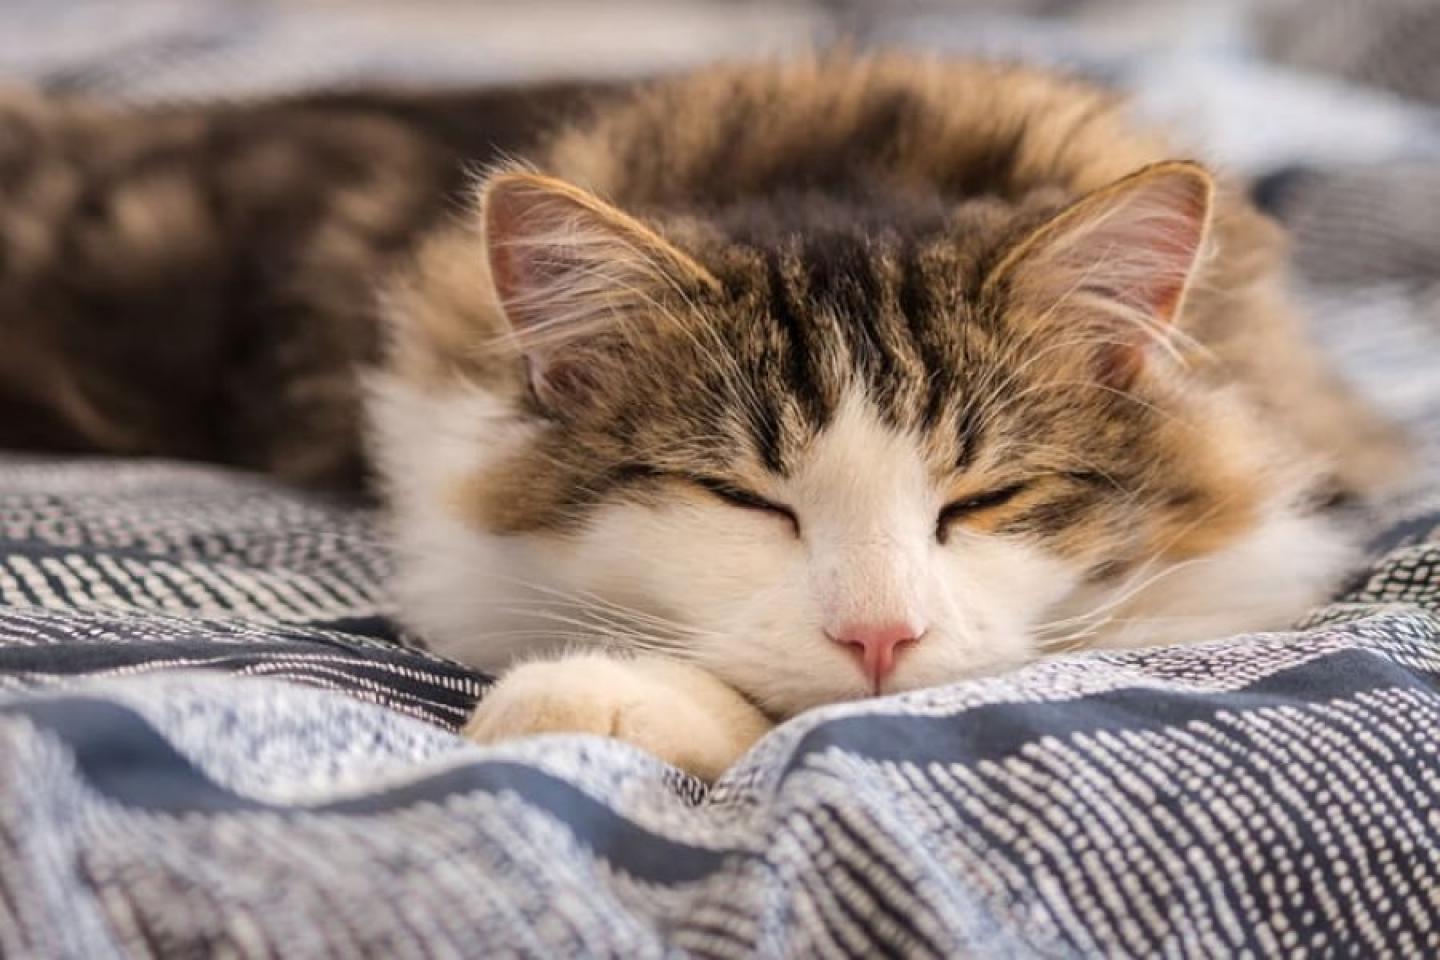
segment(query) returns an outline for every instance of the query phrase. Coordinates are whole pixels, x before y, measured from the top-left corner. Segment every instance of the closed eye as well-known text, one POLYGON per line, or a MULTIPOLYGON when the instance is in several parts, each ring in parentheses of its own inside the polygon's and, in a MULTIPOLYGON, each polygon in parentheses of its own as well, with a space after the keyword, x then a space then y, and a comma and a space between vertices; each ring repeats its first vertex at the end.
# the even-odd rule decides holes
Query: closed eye
POLYGON ((1024 483, 1015 483, 950 502, 941 509, 937 521, 937 538, 941 543, 945 542, 949 526, 962 519, 1002 505, 1010 501, 1026 488, 1024 483))
POLYGON ((705 476, 690 476, 686 478, 706 490, 729 505, 749 510, 767 512, 784 518, 789 522, 797 537, 800 531, 799 518, 790 507, 775 502, 725 481, 705 476))

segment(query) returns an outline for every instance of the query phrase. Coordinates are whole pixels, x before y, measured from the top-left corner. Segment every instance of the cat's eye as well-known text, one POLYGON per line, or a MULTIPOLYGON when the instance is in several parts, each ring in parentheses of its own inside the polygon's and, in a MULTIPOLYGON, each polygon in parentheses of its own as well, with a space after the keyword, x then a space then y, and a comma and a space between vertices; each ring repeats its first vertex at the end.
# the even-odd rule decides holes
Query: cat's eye
POLYGON ((1014 483, 952 501, 942 508, 937 519, 936 533, 939 540, 943 543, 946 538, 949 526, 959 520, 1005 504, 1015 498, 1026 486, 1022 483, 1014 483))
POLYGON ((787 506, 775 502, 725 481, 705 476, 694 476, 689 479, 721 500, 733 506, 749 510, 767 512, 784 518, 789 522, 797 537, 800 530, 799 520, 794 511, 787 506))

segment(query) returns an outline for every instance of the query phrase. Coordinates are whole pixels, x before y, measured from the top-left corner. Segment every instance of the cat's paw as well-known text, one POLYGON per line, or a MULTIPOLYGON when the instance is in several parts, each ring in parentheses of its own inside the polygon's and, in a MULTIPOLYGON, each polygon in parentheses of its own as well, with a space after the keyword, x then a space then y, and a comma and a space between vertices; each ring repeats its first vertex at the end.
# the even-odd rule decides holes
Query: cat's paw
POLYGON ((585 733, 613 737, 632 744, 708 781, 717 777, 771 727, 767 718, 743 697, 709 673, 687 664, 655 658, 624 659, 600 654, 578 654, 558 660, 527 663, 508 671, 485 695, 463 730, 468 739, 487 744, 538 733, 585 733))

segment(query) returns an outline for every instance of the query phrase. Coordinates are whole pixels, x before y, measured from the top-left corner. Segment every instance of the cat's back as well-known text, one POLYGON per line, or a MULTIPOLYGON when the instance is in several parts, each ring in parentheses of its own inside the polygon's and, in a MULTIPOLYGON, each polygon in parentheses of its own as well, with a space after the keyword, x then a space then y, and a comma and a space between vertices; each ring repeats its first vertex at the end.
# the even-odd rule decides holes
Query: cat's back
POLYGON ((471 165, 491 162, 499 149, 518 149, 599 87, 558 84, 524 89, 418 94, 395 91, 299 96, 272 101, 129 106, 0 87, 0 446, 194 457, 255 467, 302 481, 353 484, 360 471, 354 369, 375 353, 374 284, 423 232, 463 204, 471 165))
POLYGON ((837 195, 935 191, 946 197, 989 196, 1013 200, 1048 186, 1079 194, 1172 154, 1162 139, 1127 122, 1123 100, 1108 91, 1058 75, 1010 65, 914 58, 829 56, 773 64, 718 67, 645 85, 633 96, 558 134, 541 157, 545 169, 625 205, 641 208, 714 208, 775 192, 812 191, 837 195))

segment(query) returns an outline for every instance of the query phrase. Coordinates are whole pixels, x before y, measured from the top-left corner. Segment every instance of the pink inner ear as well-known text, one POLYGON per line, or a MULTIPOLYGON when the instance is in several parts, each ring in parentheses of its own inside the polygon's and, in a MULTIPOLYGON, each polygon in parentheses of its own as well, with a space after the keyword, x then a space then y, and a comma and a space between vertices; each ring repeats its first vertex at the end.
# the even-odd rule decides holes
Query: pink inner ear
POLYGON ((544 321, 545 317, 537 294, 563 281, 564 267, 557 254, 563 254, 552 241, 566 231, 567 200, 551 196, 522 184, 502 184, 487 192, 485 207, 485 227, 492 280, 501 304, 512 327, 519 332, 544 321))
POLYGON ((1174 318, 1201 249, 1206 230, 1209 206, 1209 185, 1200 174, 1187 171, 1143 175, 1132 185, 1120 185, 1111 196, 1098 198, 1094 211, 1078 211, 1077 221, 1052 241, 1060 255, 1052 265, 1061 280, 1094 296, 1140 311, 1153 321, 1166 324, 1174 318))
POLYGON ((1142 171, 1084 198, 1049 222, 1014 257, 1012 268, 1017 289, 1055 323, 1071 329, 1081 326, 1093 329, 1096 377, 1102 382, 1123 390, 1139 375, 1151 346, 1168 346, 1170 331, 1205 241, 1210 207, 1210 181, 1203 171, 1186 163, 1142 171))
POLYGON ((572 403, 592 394, 604 378, 602 369, 615 361, 614 341, 628 335, 653 312, 656 292, 690 282, 712 282, 704 270, 639 221, 572 185, 537 174, 497 174, 484 194, 485 240, 494 290, 510 330, 509 344, 522 353, 535 394, 549 407, 572 403))
POLYGON ((517 213, 512 191, 494 189, 487 193, 485 211, 485 230, 488 243, 488 253, 494 282, 502 302, 508 301, 521 282, 520 271, 521 261, 516 255, 516 249, 505 239, 514 236, 517 213))
POLYGON ((1152 284, 1140 284, 1137 292, 1142 299, 1141 306, 1158 319, 1168 322, 1173 318, 1200 252, 1207 225, 1208 191, 1203 183, 1190 182, 1192 178, 1173 178, 1176 182, 1167 189, 1155 191, 1157 196, 1145 198, 1155 203, 1154 210, 1142 208, 1137 218, 1135 242, 1148 248, 1157 268, 1152 284))
POLYGON ((567 397, 579 397, 594 387, 593 376, 571 359, 568 341, 586 332, 576 300, 588 291, 584 279, 574 283, 566 274, 583 272, 583 250, 572 248, 570 241, 579 234, 586 211, 570 199, 518 177, 496 183, 485 193, 485 232, 491 276, 499 302, 524 354, 526 373, 536 396, 546 408, 562 407, 567 397))

